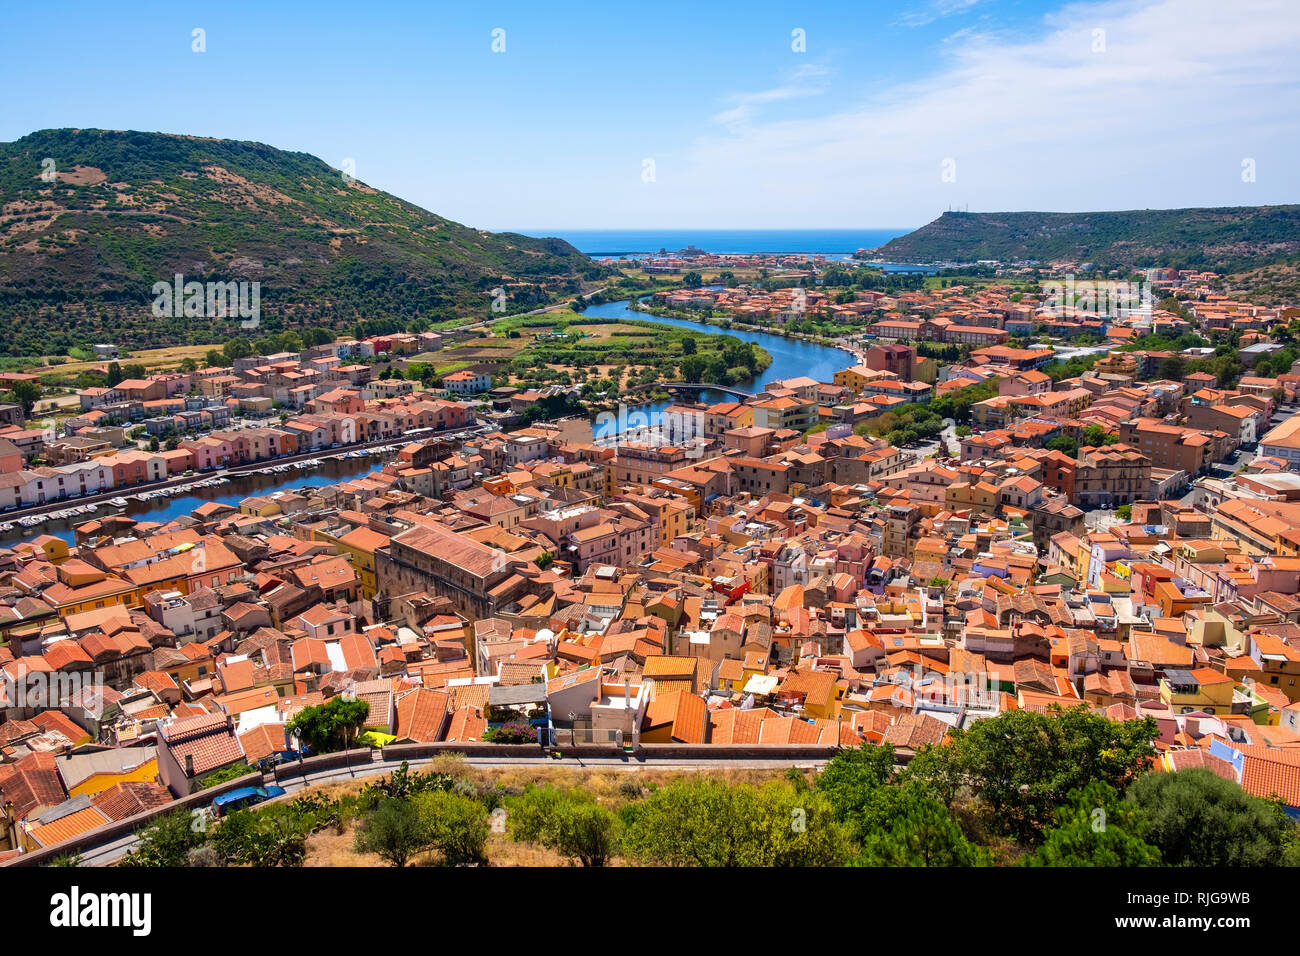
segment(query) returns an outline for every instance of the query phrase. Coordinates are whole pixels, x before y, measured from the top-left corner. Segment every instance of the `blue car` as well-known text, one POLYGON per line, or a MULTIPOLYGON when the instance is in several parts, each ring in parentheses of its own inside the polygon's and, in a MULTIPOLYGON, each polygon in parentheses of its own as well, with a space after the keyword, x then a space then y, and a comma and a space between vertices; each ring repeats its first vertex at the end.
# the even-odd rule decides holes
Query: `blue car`
POLYGON ((214 815, 218 817, 230 812, 250 807, 270 799, 284 795, 287 792, 283 788, 276 786, 268 787, 246 787, 237 789, 221 795, 215 798, 211 806, 214 815))

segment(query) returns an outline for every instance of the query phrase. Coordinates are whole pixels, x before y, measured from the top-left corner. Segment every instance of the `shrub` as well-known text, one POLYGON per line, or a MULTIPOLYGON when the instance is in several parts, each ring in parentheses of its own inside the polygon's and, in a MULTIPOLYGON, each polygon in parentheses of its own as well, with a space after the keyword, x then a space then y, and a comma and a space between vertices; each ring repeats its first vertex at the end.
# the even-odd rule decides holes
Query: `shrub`
POLYGON ((623 819, 626 828, 622 846, 629 857, 653 864, 675 866, 834 866, 844 864, 853 848, 846 828, 835 820, 828 801, 816 793, 800 793, 784 782, 775 782, 759 788, 744 784, 730 786, 718 780, 695 780, 673 782, 655 791, 649 798, 624 808, 623 819))
POLYGON ((1237 783, 1220 777, 1208 770, 1195 769, 1171 773, 1158 773, 1142 778, 1129 790, 1128 797, 1141 808, 1149 825, 1148 840, 1159 848, 1166 865, 1209 867, 1282 865, 1289 824, 1272 803, 1247 793, 1237 783))
POLYGON ((477 799, 457 793, 427 792, 416 797, 413 802, 423 826, 427 829, 431 842, 442 854, 444 863, 448 865, 478 864, 486 861, 485 850, 490 830, 489 813, 477 799))
POLYGON ((497 728, 489 728, 482 736, 482 740, 505 744, 536 743, 538 739, 537 730, 529 724, 521 721, 513 721, 497 728))
POLYGON ((388 797, 382 800, 363 820, 355 835, 355 847, 358 852, 377 854, 392 866, 405 867, 412 857, 433 846, 433 834, 426 816, 420 812, 411 800, 388 797))
POLYGON ((553 849, 587 867, 605 866, 617 850, 621 828, 620 819, 607 808, 578 791, 564 793, 552 787, 529 788, 523 797, 514 802, 510 815, 511 835, 516 840, 536 843, 553 849))

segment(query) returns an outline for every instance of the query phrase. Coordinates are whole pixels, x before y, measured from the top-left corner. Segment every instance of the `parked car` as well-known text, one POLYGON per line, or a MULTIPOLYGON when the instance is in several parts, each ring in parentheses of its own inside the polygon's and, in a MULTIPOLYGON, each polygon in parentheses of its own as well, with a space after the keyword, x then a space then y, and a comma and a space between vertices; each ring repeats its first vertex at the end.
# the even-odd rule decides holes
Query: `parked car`
POLYGON ((282 764, 296 762, 310 755, 310 749, 304 746, 301 750, 283 750, 274 752, 258 761, 258 768, 261 772, 265 773, 282 764))
POLYGON ((243 787, 218 796, 213 800, 212 807, 213 813, 217 818, 234 811, 248 808, 270 799, 285 795, 285 789, 277 786, 269 787, 243 787))

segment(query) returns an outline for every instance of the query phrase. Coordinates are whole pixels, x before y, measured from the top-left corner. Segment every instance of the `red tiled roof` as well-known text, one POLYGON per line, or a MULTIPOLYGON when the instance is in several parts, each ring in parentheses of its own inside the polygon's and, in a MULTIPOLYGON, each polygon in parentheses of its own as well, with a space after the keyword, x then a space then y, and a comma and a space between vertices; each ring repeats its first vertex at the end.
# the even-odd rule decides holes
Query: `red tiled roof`
POLYGON ((239 740, 235 737, 225 714, 210 714, 202 716, 182 719, 160 728, 163 744, 170 752, 182 769, 187 769, 187 758, 192 758, 192 775, 196 776, 243 759, 245 755, 239 740))

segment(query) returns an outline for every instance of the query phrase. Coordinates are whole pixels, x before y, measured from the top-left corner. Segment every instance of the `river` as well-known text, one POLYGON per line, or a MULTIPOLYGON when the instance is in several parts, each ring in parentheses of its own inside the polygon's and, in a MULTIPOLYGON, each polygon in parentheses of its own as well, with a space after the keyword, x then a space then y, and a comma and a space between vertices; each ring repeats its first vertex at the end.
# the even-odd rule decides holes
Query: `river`
MULTIPOLYGON (((229 483, 207 488, 201 488, 182 496, 171 497, 161 496, 142 503, 131 497, 138 492, 127 488, 120 493, 129 502, 124 510, 104 501, 94 514, 76 516, 69 519, 47 519, 40 527, 26 528, 14 523, 13 530, 0 536, 0 546, 9 547, 22 541, 29 541, 44 534, 56 535, 72 544, 75 526, 100 517, 123 513, 138 520, 163 523, 192 512, 206 502, 216 501, 237 507, 242 499, 255 494, 268 494, 279 490, 325 486, 382 468, 382 459, 377 456, 357 459, 325 459, 320 467, 308 472, 288 472, 281 474, 254 472, 232 476, 229 483)), ((54 505, 54 510, 77 506, 77 498, 54 505)), ((7 520, 0 514, 0 524, 7 520)), ((195 480, 204 478, 200 473, 195 480)))
MULTIPOLYGON (((660 318, 629 309, 627 300, 589 306, 584 315, 655 322, 708 334, 727 334, 759 345, 772 355, 772 364, 753 381, 733 386, 738 390, 756 394, 773 381, 801 376, 829 382, 835 372, 852 364, 852 356, 843 350, 763 332, 722 328, 715 325, 669 318, 660 318)), ((142 503, 128 497, 136 492, 128 489, 121 494, 129 499, 125 514, 141 520, 163 523, 190 512, 205 502, 216 501, 237 507, 243 498, 256 494, 268 494, 278 490, 327 485, 380 468, 382 459, 373 457, 364 459, 328 459, 315 471, 278 474, 254 473, 233 477, 230 483, 171 498, 159 497, 142 503)), ((0 536, 0 546, 10 546, 48 533, 73 542, 75 525, 122 510, 106 504, 94 514, 64 519, 48 519, 38 528, 26 528, 16 524, 11 531, 0 536)), ((668 402, 637 407, 656 421, 668 402)), ((726 393, 700 393, 716 399, 724 398, 726 393)), ((76 506, 76 499, 69 499, 62 507, 76 506)))
MULTIPOLYGON (((772 364, 754 380, 732 386, 737 390, 753 394, 759 392, 773 382, 803 375, 821 382, 830 382, 835 372, 854 364, 853 356, 841 349, 769 333, 738 329, 725 329, 721 326, 679 319, 655 316, 629 309, 628 300, 589 306, 584 312, 584 316, 654 322, 707 334, 725 334, 762 346, 772 357, 772 364)), ((638 411, 650 414, 651 422, 657 422, 668 401, 638 407, 638 411)), ((727 397, 724 392, 701 393, 705 398, 722 399, 727 397)), ((598 431, 596 438, 606 437, 606 433, 598 431)))

